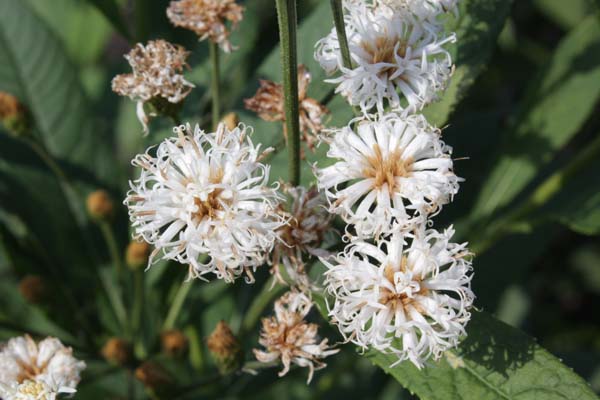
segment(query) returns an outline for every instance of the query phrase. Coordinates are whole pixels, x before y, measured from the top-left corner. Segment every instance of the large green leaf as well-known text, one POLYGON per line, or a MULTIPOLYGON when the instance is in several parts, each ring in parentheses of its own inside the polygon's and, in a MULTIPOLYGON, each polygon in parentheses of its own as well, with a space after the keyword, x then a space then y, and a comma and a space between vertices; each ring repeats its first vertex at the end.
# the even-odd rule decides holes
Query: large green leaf
POLYGON ((424 400, 494 400, 498 399, 527 400, 533 399, 556 400, 578 399, 582 400, 598 399, 587 383, 526 335, 483 312, 475 312, 467 328, 468 336, 457 349, 446 353, 443 359, 438 362, 427 365, 420 371, 408 362, 404 362, 393 368, 389 366, 396 361, 394 356, 386 355, 373 351, 367 352, 366 356, 393 376, 404 386, 424 400))
POLYGON ((457 43, 453 51, 456 68, 450 84, 438 102, 432 104, 425 109, 425 114, 431 123, 440 126, 446 123, 451 113, 466 94, 477 77, 484 69, 494 49, 499 35, 511 8, 512 0, 465 0, 460 3, 460 17, 450 25, 449 29, 456 32, 457 38, 457 43))
POLYGON ((541 12, 556 23, 562 28, 566 30, 570 30, 579 24, 584 18, 595 10, 597 6, 594 4, 594 0, 569 0, 568 2, 563 0, 534 0, 533 2, 541 12))
POLYGON ((129 31, 120 11, 119 5, 116 0, 88 0, 97 7, 99 11, 103 13, 107 20, 111 22, 116 29, 126 38, 130 37, 129 31))
POLYGON ((508 204, 536 175, 540 168, 548 163, 560 148, 578 132, 594 108, 600 94, 600 23, 597 15, 592 15, 585 20, 560 43, 549 64, 528 90, 528 96, 516 121, 506 138, 504 145, 499 150, 499 157, 474 207, 473 218, 490 215, 499 208, 508 204))

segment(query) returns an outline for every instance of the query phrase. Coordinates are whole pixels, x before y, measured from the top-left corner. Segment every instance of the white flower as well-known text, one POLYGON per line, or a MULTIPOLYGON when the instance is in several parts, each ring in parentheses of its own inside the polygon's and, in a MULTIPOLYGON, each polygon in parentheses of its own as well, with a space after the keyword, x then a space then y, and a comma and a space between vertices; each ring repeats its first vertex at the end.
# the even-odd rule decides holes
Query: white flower
POLYGON ((444 89, 453 71, 452 58, 443 45, 455 41, 455 35, 441 36, 441 32, 429 29, 427 24, 421 23, 413 14, 405 12, 390 12, 390 7, 379 7, 360 1, 344 2, 346 30, 353 68, 344 68, 336 29, 316 44, 315 58, 329 75, 341 71, 341 76, 326 81, 337 85, 336 92, 345 96, 351 105, 359 106, 365 114, 375 107, 381 114, 388 104, 393 111, 414 112, 420 110, 427 104, 437 99, 437 92, 444 89))
POLYGON ((64 346, 57 338, 47 338, 38 343, 27 335, 22 337, 12 338, 0 351, 0 396, 5 400, 54 400, 58 393, 74 393, 76 387, 80 380, 80 374, 85 368, 85 362, 76 360, 72 355, 72 349, 64 346))
POLYGON ((425 360, 431 356, 437 360, 444 351, 458 345, 461 336, 465 334, 465 326, 471 317, 469 311, 474 299, 470 286, 472 269, 466 244, 455 244, 449 242, 454 232, 451 228, 442 233, 422 228, 409 235, 394 234, 389 240, 383 241, 377 246, 361 241, 352 244, 332 262, 323 260, 327 267, 326 278, 327 291, 335 298, 333 306, 329 310, 329 315, 346 339, 364 348, 368 347, 398 356, 398 362, 409 360, 418 367, 422 367, 425 360))
POLYGON ((275 232, 286 222, 275 212, 280 199, 275 188, 268 187, 269 167, 259 162, 270 149, 263 151, 252 143, 248 135, 249 128, 241 124, 231 131, 221 123, 215 133, 206 133, 197 127, 193 132, 189 125, 175 128, 178 136, 164 140, 157 148, 155 158, 148 153, 139 155, 132 161, 133 165, 141 168, 140 178, 130 183, 131 189, 124 203, 129 207, 129 212, 136 238, 141 238, 156 247, 149 260, 150 266, 160 251, 164 258, 190 264, 190 275, 197 278, 212 272, 219 278, 231 281, 246 271, 249 281, 253 280, 252 271, 265 262, 267 253, 271 251, 277 236, 275 232), (203 261, 201 256, 206 253, 210 259, 203 261))
POLYGON ((182 46, 174 45, 164 40, 148 41, 145 46, 139 43, 125 56, 132 69, 132 73, 117 75, 112 82, 112 90, 122 96, 127 96, 137 102, 137 115, 144 128, 144 131, 147 135, 149 118, 144 109, 144 103, 152 101, 158 106, 164 108, 169 107, 165 102, 178 105, 190 92, 195 86, 186 80, 182 74, 183 68, 188 67, 186 60, 189 54, 182 46))
POLYGON ((443 21, 442 16, 447 13, 451 13, 458 17, 458 0, 375 0, 374 3, 389 7, 394 12, 412 13, 416 17, 423 23, 427 24, 427 28, 437 31, 443 30, 443 21))
POLYGON ((310 286, 303 258, 309 255, 319 257, 328 256, 328 252, 320 247, 325 235, 331 229, 331 221, 334 216, 327 211, 327 201, 324 195, 314 187, 307 189, 301 186, 295 187, 284 186, 284 191, 288 194, 289 200, 287 205, 281 205, 280 210, 281 215, 288 220, 288 224, 282 227, 277 231, 280 241, 276 244, 271 259, 272 271, 281 283, 285 282, 279 271, 279 263, 282 262, 287 274, 293 283, 301 288, 306 288, 310 286))
POLYGON ((288 373, 292 362, 301 367, 309 367, 308 384, 312 379, 314 371, 326 367, 322 359, 339 351, 338 349, 332 349, 328 344, 328 340, 324 339, 319 342, 317 337, 318 325, 306 322, 305 318, 312 307, 312 302, 305 294, 295 291, 289 291, 275 302, 275 316, 262 319, 262 329, 259 342, 267 351, 253 350, 258 361, 268 363, 280 359, 285 368, 279 373, 280 377, 288 373))
POLYGON ((403 118, 390 113, 376 121, 360 121, 355 131, 349 126, 330 132, 331 136, 324 139, 330 143, 328 157, 339 160, 332 165, 316 171, 319 188, 324 190, 330 201, 330 212, 339 214, 349 224, 354 224, 357 235, 361 237, 390 233, 398 229, 407 229, 428 215, 437 212, 443 204, 448 203, 457 192, 459 179, 452 170, 451 148, 441 141, 439 131, 429 125, 422 115, 414 115, 403 118), (337 189, 340 184, 348 184, 344 189, 337 189))

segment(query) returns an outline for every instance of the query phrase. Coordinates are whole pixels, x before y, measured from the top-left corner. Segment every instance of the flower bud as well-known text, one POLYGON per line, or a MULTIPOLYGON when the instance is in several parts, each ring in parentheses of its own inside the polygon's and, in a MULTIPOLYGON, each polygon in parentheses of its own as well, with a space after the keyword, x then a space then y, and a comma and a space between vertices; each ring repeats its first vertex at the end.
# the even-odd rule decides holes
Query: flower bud
POLYGON ((90 216, 94 219, 99 220, 106 220, 111 218, 113 214, 114 210, 114 204, 107 191, 103 190, 98 190, 88 195, 86 203, 88 212, 90 216))
POLYGON ((233 334, 230 328, 225 321, 220 321, 217 325, 215 329, 207 339, 207 345, 214 359, 221 374, 225 374, 236 370, 241 365, 242 359, 242 353, 240 344, 238 340, 233 334))
POLYGON ((28 114, 26 109, 19 101, 16 97, 8 93, 0 91, 0 121, 10 133, 16 136, 22 136, 27 133, 29 126, 28 114))
POLYGON ((172 380, 168 372, 158 364, 152 361, 146 361, 135 370, 135 377, 148 388, 155 391, 159 391, 172 383, 172 380))
POLYGON ((133 350, 131 344, 127 341, 123 339, 114 337, 108 340, 105 344, 101 351, 101 353, 105 360, 112 364, 120 366, 124 366, 130 364, 133 359, 133 350))
POLYGON ((40 276, 36 275, 27 275, 20 281, 19 286, 19 290, 24 299, 28 302, 32 304, 38 304, 42 303, 47 297, 47 288, 44 281, 40 276))
POLYGON ((135 242, 130 242, 126 250, 126 263, 128 267, 132 270, 136 270, 143 267, 147 265, 150 253, 151 253, 151 247, 148 243, 144 242, 137 242, 133 241, 135 242))
POLYGON ((229 130, 233 130, 234 129, 238 126, 239 122, 239 118, 237 114, 233 112, 231 112, 227 114, 222 118, 221 122, 224 123, 229 130))
POLYGON ((187 351, 188 347, 188 339, 181 331, 177 330, 170 330, 162 333, 161 336, 161 343, 163 352, 171 356, 181 356, 187 351))

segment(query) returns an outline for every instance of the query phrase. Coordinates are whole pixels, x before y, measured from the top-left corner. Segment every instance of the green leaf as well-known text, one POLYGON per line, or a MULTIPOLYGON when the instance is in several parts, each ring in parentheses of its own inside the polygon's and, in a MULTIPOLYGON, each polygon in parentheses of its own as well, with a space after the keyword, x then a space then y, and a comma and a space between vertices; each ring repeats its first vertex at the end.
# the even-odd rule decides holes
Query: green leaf
POLYGON ((467 328, 468 336, 457 349, 446 353, 439 362, 427 365, 420 371, 409 362, 403 362, 393 368, 389 366, 396 361, 395 357, 374 351, 367 352, 366 356, 394 377, 404 386, 424 400, 477 400, 498 399, 527 400, 532 399, 557 400, 575 399, 582 400, 598 399, 587 383, 526 335, 483 312, 474 312, 467 328))
POLYGON ((577 26, 586 16, 595 11, 596 7, 593 2, 593 0, 571 0, 567 2, 563 0, 534 0, 533 2, 538 9, 549 18, 565 30, 569 30, 577 26))
POLYGON ((488 60, 491 56, 510 10, 512 1, 508 0, 465 0, 460 3, 460 16, 458 20, 450 24, 449 30, 457 33, 457 43, 453 53, 456 69, 448 87, 442 96, 440 101, 432 104, 426 108, 424 112, 430 123, 439 126, 445 124, 453 110, 467 93, 469 88, 475 81, 478 75, 484 70, 488 60))
POLYGON ((474 218, 490 215, 501 207, 507 205, 536 175, 539 170, 550 161, 559 149, 578 132, 593 110, 597 101, 600 97, 600 87, 597 83, 600 79, 600 24, 597 15, 592 15, 585 20, 560 43, 549 64, 528 90, 528 95, 516 122, 506 136, 506 140, 499 150, 499 159, 494 165, 493 169, 476 202, 472 216, 474 218))
POLYGON ((129 39, 131 37, 124 19, 123 18, 119 8, 119 5, 116 0, 87 0, 91 3, 103 14, 106 18, 124 37, 129 39))

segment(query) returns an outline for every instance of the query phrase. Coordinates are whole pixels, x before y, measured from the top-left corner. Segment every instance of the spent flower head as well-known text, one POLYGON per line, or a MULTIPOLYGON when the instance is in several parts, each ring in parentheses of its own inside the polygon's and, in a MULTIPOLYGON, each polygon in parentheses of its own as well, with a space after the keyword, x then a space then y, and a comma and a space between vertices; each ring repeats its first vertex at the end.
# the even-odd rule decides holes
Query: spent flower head
POLYGON ((353 224, 357 235, 361 237, 377 236, 409 228, 431 214, 435 213, 457 193, 459 180, 453 172, 453 162, 450 156, 452 149, 440 140, 440 131, 430 126, 422 115, 413 115, 402 118, 394 114, 389 114, 376 121, 359 121, 354 131, 350 125, 338 130, 332 130, 324 139, 330 146, 328 157, 339 160, 332 165, 315 171, 320 189, 324 190, 330 202, 330 211, 339 215, 349 224, 353 224), (337 187, 343 184, 348 184, 344 189, 337 187))
POLYGON ((235 28, 242 19, 242 15, 244 8, 233 0, 179 0, 177 1, 172 1, 167 9, 167 15, 172 24, 176 26, 191 30, 197 34, 200 40, 204 40, 208 39, 214 43, 218 44, 225 52, 229 53, 234 49, 229 40, 230 30, 227 26, 227 20, 232 25, 231 29, 235 28))
POLYGON ((338 85, 335 91, 345 96, 351 105, 360 107, 364 114, 374 109, 381 114, 389 104, 392 111, 411 113, 421 110, 425 105, 437 99, 437 92, 444 89, 453 71, 453 65, 450 53, 443 47, 448 43, 455 42, 455 34, 445 36, 440 32, 432 31, 411 13, 394 10, 386 6, 378 6, 362 1, 344 1, 346 31, 353 68, 345 68, 343 62, 336 30, 334 28, 329 35, 317 42, 315 58, 329 75, 340 71, 340 76, 326 81, 338 85))
POLYGON ((430 356, 437 360, 445 350, 455 347, 465 332, 465 326, 469 320, 474 295, 470 288, 471 270, 470 254, 465 244, 453 244, 450 240, 454 232, 451 228, 441 233, 421 227, 411 234, 396 234, 376 245, 361 241, 357 241, 348 246, 335 260, 323 260, 328 269, 326 276, 327 291, 335 298, 329 309, 329 315, 346 339, 364 348, 371 348, 398 356, 398 362, 409 360, 420 369, 430 356))
POLYGON ((64 346, 57 338, 46 338, 37 344, 29 335, 10 339, 0 350, 0 397, 9 400, 54 400, 59 393, 74 393, 80 380, 80 374, 86 367, 85 363, 76 359, 72 356, 72 349, 64 346))
POLYGON ((288 373, 292 363, 302 367, 309 367, 308 384, 312 379, 314 371, 326 367, 322 359, 339 351, 330 347, 327 339, 319 340, 317 335, 318 331, 318 324, 308 323, 305 319, 312 306, 311 300, 303 293, 293 290, 285 294, 275 302, 275 316, 263 319, 259 342, 265 350, 253 350, 258 361, 268 363, 280 359, 284 367, 279 376, 283 376, 288 373))
POLYGON ((130 183, 131 188, 124 202, 128 207, 135 238, 144 240, 156 247, 149 259, 149 266, 162 254, 162 258, 174 260, 190 265, 190 277, 199 277, 211 273, 229 282, 246 272, 248 281, 253 281, 252 272, 265 261, 277 238, 276 231, 285 224, 285 220, 276 213, 280 198, 275 187, 269 186, 269 167, 259 162, 271 149, 262 150, 259 145, 254 145, 249 136, 250 129, 242 124, 230 131, 224 124, 220 124, 215 132, 204 132, 198 126, 193 131, 190 125, 175 128, 176 136, 165 140, 155 149, 155 157, 148 152, 137 156, 131 163, 141 169, 140 178, 130 183), (208 253, 209 259, 201 258, 208 253))
POLYGON ((195 86, 186 80, 182 73, 185 67, 189 67, 186 61, 189 54, 182 46, 172 44, 164 40, 149 41, 146 45, 139 43, 125 56, 132 69, 132 73, 117 75, 112 82, 112 88, 117 94, 128 97, 137 102, 137 111, 138 117, 144 128, 144 133, 148 132, 149 115, 147 115, 143 105, 147 102, 152 102, 156 108, 164 108, 164 103, 180 104, 195 86))
POLYGON ((284 186, 283 190, 287 195, 289 201, 281 203, 280 210, 281 215, 288 220, 288 224, 280 228, 277 232, 280 239, 276 244, 270 261, 273 267, 271 271, 282 284, 287 281, 282 277, 279 267, 281 262, 293 285, 305 289, 310 288, 305 262, 305 258, 310 256, 323 257, 329 254, 326 250, 321 248, 324 237, 328 231, 332 230, 331 223, 334 216, 327 211, 327 198, 314 187, 307 189, 300 186, 296 187, 284 186))
MULTIPOLYGON (((316 100, 307 96, 307 92, 311 77, 310 73, 304 65, 299 65, 298 70, 299 108, 299 114, 300 128, 302 135, 301 139, 305 141, 310 149, 314 150, 316 141, 316 137, 324 128, 322 120, 325 114, 329 112, 327 108, 316 100)), ((282 85, 268 80, 259 80, 260 86, 255 95, 251 98, 245 100, 244 102, 246 109, 256 112, 260 118, 266 121, 285 121, 284 98, 284 94, 282 85)), ((287 141, 287 134, 286 127, 284 124, 284 134, 287 141)))

